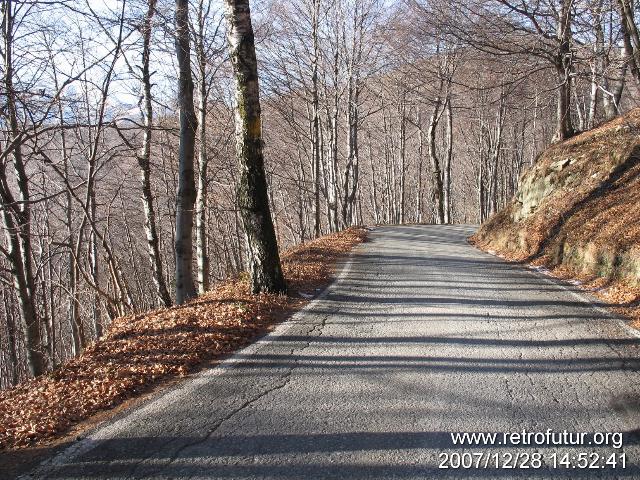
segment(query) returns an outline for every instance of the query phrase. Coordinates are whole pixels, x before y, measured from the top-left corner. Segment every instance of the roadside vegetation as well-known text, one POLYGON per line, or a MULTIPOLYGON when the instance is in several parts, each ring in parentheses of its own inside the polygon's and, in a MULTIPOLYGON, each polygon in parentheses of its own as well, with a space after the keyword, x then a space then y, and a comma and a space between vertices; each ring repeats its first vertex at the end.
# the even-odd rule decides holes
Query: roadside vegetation
POLYGON ((0 393, 0 450, 39 445, 48 440, 64 435, 69 429, 99 412, 114 408, 126 400, 142 395, 159 385, 165 384, 173 378, 184 376, 202 366, 248 344, 304 305, 331 281, 338 261, 346 259, 349 251, 366 238, 366 229, 352 228, 345 231, 320 238, 285 252, 283 256, 283 270, 288 284, 289 294, 252 294, 248 275, 215 284, 209 292, 183 305, 160 309, 147 313, 122 317, 115 320, 102 338, 88 346, 82 354, 51 372, 0 393))

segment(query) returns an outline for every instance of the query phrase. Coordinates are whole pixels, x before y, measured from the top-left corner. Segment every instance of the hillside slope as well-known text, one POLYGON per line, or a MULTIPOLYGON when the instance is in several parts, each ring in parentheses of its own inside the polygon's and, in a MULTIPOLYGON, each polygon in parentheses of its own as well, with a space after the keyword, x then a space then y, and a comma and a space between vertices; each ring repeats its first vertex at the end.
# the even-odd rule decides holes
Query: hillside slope
POLYGON ((640 108, 562 143, 554 145, 541 154, 536 163, 521 177, 518 192, 505 208, 489 219, 471 239, 480 248, 493 251, 507 258, 546 266, 562 277, 573 277, 589 283, 606 299, 627 306, 637 305, 640 283, 640 108))

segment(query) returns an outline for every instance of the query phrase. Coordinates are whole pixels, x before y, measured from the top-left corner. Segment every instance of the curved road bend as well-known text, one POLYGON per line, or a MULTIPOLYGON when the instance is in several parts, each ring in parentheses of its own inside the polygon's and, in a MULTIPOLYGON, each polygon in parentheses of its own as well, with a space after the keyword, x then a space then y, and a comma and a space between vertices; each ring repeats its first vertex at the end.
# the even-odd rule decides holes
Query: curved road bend
POLYGON ((30 478, 69 479, 153 478, 158 479, 303 479, 557 478, 640 478, 640 386, 638 341, 629 330, 565 286, 518 266, 510 265, 471 247, 465 240, 474 230, 465 226, 404 226, 377 228, 370 233, 370 241, 357 247, 353 260, 323 298, 266 337, 218 367, 199 374, 147 404, 98 429, 32 473, 30 478), (544 463, 541 469, 437 468, 439 453, 537 453, 549 460, 553 451, 613 453, 613 449, 579 446, 561 450, 550 445, 453 447, 449 432, 514 432, 521 431, 624 432, 626 469, 548 469, 544 463))

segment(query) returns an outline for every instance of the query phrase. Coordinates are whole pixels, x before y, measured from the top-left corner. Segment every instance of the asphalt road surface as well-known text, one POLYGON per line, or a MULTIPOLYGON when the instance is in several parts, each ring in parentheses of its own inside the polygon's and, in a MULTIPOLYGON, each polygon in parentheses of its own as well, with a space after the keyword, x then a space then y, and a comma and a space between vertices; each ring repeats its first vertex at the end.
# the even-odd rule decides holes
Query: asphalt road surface
POLYGON ((82 479, 149 478, 166 479, 300 479, 561 478, 640 478, 640 387, 638 339, 629 328, 568 286, 525 268, 509 264, 471 247, 465 240, 474 228, 462 226, 404 226, 373 229, 369 241, 359 246, 337 281, 319 299, 274 332, 217 367, 199 374, 96 431, 48 461, 27 478, 82 479), (450 432, 519 432, 587 432, 585 439, 604 441, 602 433, 623 433, 623 447, 586 445, 559 446, 540 439, 541 445, 453 445, 450 432), (582 469, 579 454, 596 452, 588 457, 592 469, 582 469), (618 467, 600 468, 615 453, 618 467), (451 468, 438 469, 440 462, 451 468))

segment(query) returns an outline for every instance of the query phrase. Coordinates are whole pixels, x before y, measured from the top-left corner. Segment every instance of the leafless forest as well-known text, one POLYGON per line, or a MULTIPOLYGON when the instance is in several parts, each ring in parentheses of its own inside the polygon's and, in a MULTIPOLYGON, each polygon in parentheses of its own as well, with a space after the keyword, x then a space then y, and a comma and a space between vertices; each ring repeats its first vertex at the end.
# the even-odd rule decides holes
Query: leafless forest
POLYGON ((113 318, 181 302, 217 281, 245 270, 253 237, 244 229, 238 202, 255 207, 239 184, 246 171, 236 160, 237 135, 248 132, 259 156, 263 145, 269 209, 273 223, 280 250, 352 225, 412 223, 480 223, 513 195, 520 174, 543 148, 633 107, 640 78, 640 45, 634 0, 304 0, 251 2, 262 117, 249 107, 257 91, 242 45, 235 40, 233 9, 243 2, 207 0, 2 0, 2 84, 0 88, 0 186, 3 238, 0 248, 0 387, 5 388, 71 359, 102 334, 113 318))

